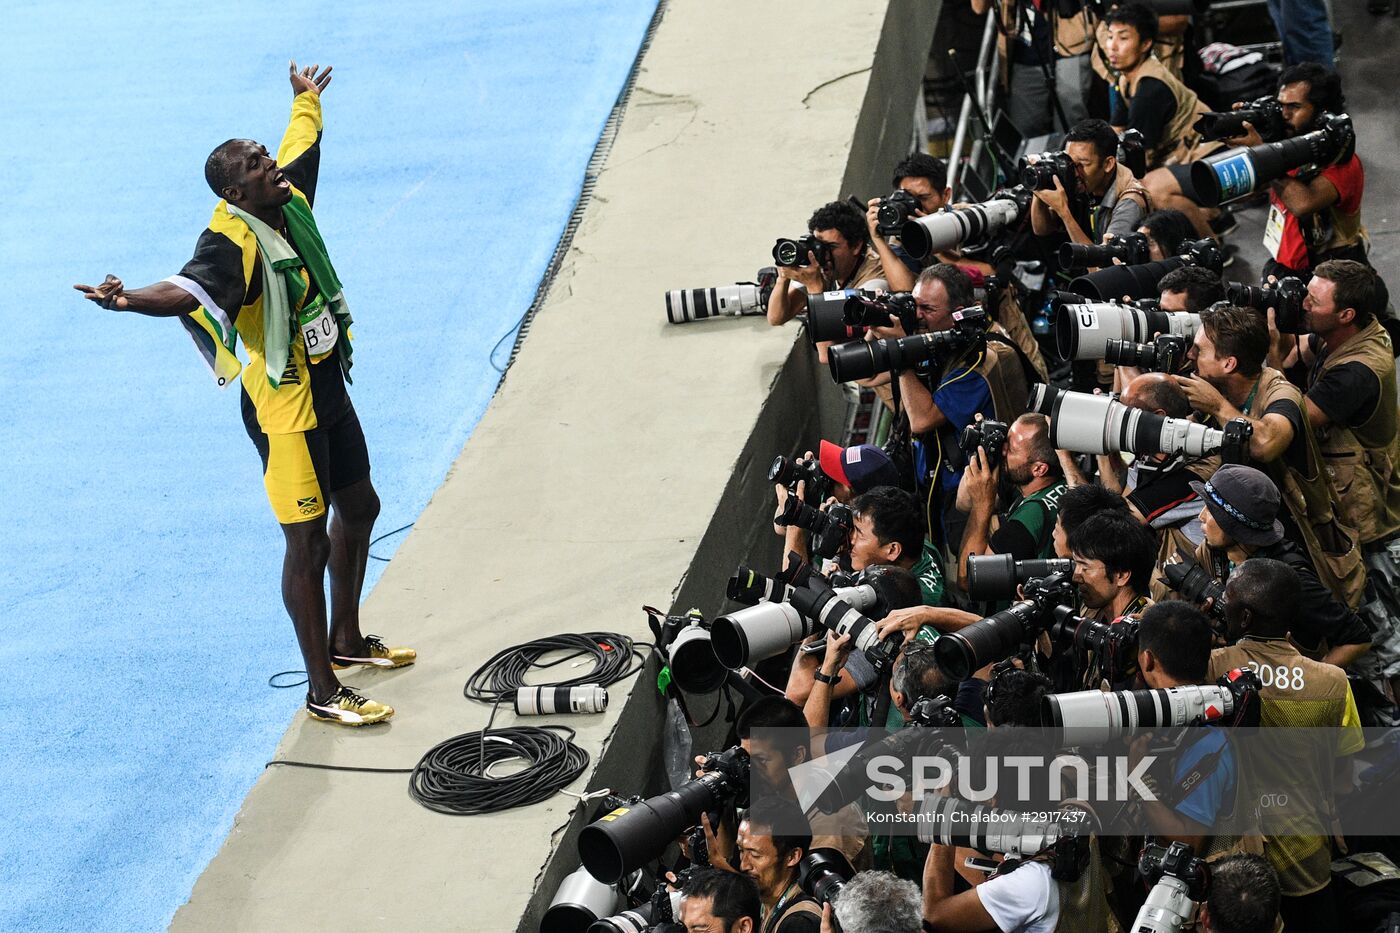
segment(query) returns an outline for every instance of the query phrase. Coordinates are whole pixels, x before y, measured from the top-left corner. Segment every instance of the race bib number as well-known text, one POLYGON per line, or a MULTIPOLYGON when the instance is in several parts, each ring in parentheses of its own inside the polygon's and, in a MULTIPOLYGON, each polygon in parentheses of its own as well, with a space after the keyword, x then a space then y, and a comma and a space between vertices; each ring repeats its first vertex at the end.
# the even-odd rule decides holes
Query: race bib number
POLYGON ((1264 228, 1263 243, 1273 258, 1278 260, 1284 229, 1284 214, 1275 203, 1271 208, 1264 228))
POLYGON ((322 302, 318 308, 303 313, 300 319, 300 325, 308 357, 314 360, 323 357, 333 349, 339 337, 339 327, 328 303, 322 302))

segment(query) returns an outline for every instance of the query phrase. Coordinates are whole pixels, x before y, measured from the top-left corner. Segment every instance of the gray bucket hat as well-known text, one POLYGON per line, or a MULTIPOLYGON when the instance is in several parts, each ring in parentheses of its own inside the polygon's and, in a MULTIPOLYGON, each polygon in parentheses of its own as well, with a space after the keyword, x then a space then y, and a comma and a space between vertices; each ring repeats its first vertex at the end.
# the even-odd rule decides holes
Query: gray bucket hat
POLYGON ((1280 493, 1271 479, 1260 470, 1240 464, 1224 464, 1206 482, 1193 481, 1189 484, 1210 510, 1213 518, 1230 537, 1239 543, 1251 546, 1267 546, 1278 542, 1284 535, 1283 525, 1276 518, 1281 502, 1280 493))

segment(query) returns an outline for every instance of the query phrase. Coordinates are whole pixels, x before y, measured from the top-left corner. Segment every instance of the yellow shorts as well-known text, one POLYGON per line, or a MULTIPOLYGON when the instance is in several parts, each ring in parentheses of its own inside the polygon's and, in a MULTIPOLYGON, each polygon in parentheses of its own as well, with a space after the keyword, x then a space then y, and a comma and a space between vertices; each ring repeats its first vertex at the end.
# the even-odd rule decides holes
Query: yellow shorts
POLYGON ((265 490, 279 524, 292 524, 316 520, 325 515, 331 494, 369 477, 370 469, 366 443, 356 414, 347 396, 343 413, 330 424, 321 426, 311 431, 288 434, 264 434, 256 423, 246 425, 263 462, 265 490))

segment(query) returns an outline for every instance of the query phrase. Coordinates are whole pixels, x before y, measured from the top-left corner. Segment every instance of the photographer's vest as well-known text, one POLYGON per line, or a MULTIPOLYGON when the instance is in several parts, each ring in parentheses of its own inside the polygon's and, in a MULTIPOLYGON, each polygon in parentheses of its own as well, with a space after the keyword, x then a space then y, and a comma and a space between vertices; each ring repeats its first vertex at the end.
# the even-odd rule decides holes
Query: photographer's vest
POLYGON ((1283 455, 1270 462, 1252 464, 1269 476, 1277 486, 1321 581, 1349 608, 1355 609, 1360 603, 1365 584, 1365 570, 1355 531, 1337 518, 1340 508, 1332 483, 1322 466, 1323 460, 1317 437, 1307 424, 1306 410, 1301 392, 1277 369, 1264 367, 1244 413, 1259 419, 1274 402, 1291 398, 1303 413, 1304 427, 1303 438, 1307 452, 1307 474, 1288 466, 1283 455))
POLYGON ((1171 93, 1176 103, 1176 108, 1156 147, 1147 152, 1148 168, 1174 164, 1183 164, 1202 157, 1222 147, 1223 143, 1216 141, 1204 142, 1192 127, 1199 117, 1209 111, 1207 106, 1154 56, 1150 54, 1131 79, 1120 78, 1117 89, 1126 106, 1130 106, 1138 82, 1146 77, 1161 81, 1171 93))
POLYGON ((1123 927, 1110 907, 1108 896, 1114 886, 1113 878, 1105 868, 1100 850, 1100 841, 1098 835, 1091 835, 1089 841, 1089 859, 1086 868, 1075 881, 1055 881, 1059 889, 1060 905, 1060 917, 1055 933, 1122 933, 1123 927))
MULTIPOLYGON (((1096 20, 1086 7, 1077 14, 1066 16, 1060 14, 1054 1, 1048 0, 1042 4, 1041 14, 1050 18, 1055 58, 1073 57, 1089 52, 1094 45, 1094 32, 1096 20)), ((1020 34, 1020 4, 1014 0, 1000 4, 1000 27, 998 31, 998 57, 1001 84, 1005 85, 1009 79, 1011 57, 1010 38, 1020 34)))
POLYGON ((1137 201, 1142 207, 1145 215, 1153 211, 1153 205, 1147 189, 1132 173, 1128 166, 1117 164, 1115 179, 1102 201, 1089 209, 1087 230, 1090 241, 1100 244, 1111 221, 1113 212, 1119 202, 1125 199, 1137 201))
POLYGON ((1375 319, 1335 350, 1318 360, 1309 383, 1313 384, 1332 367, 1357 361, 1376 374, 1380 385, 1377 407, 1360 426, 1353 428, 1334 423, 1317 431, 1327 473, 1336 491, 1341 519, 1356 530, 1363 545, 1384 540, 1400 532, 1400 473, 1396 473, 1400 457, 1400 417, 1397 412, 1397 385, 1392 345, 1388 334, 1375 319))
POLYGON ((993 323, 980 351, 981 358, 973 369, 986 381, 989 388, 997 420, 1009 423, 1028 410, 1029 384, 1026 369, 1031 364, 1017 350, 1013 341, 999 325, 993 323))
POLYGON ((1022 351, 1030 362, 1041 382, 1048 382, 1048 369, 1039 345, 1029 326, 1027 316, 1022 309, 1014 287, 1007 287, 1002 290, 1000 299, 996 303, 996 323, 1022 351))

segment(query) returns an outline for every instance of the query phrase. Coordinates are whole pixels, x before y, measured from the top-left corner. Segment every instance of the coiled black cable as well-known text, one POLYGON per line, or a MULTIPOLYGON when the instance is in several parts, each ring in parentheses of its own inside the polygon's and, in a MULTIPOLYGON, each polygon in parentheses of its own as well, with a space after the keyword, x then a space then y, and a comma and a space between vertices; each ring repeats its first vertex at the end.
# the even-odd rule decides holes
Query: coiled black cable
POLYGON ((617 633, 591 632, 582 634, 560 634, 509 647, 499 652, 474 672, 464 686, 463 693, 469 699, 490 702, 513 699, 519 687, 537 685, 525 683, 525 675, 535 669, 544 670, 581 657, 592 657, 594 664, 592 670, 583 675, 552 683, 547 686, 610 685, 640 670, 646 658, 640 647, 649 643, 636 643, 629 637, 617 633), (563 657, 547 662, 539 660, 546 654, 558 651, 570 652, 563 657))
POLYGON ((499 705, 498 701, 484 730, 452 737, 429 750, 413 770, 409 784, 410 795, 426 808, 449 815, 487 814, 531 804, 552 796, 584 772, 590 760, 588 753, 573 743, 574 729, 559 725, 491 728, 499 705), (524 760, 527 767, 512 774, 494 776, 489 773, 493 764, 524 760))

